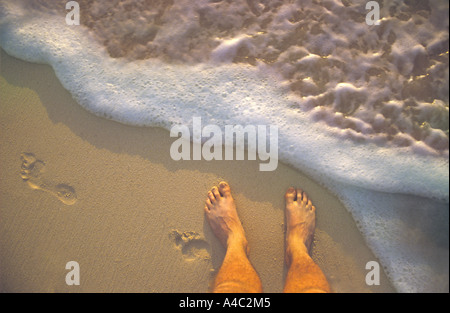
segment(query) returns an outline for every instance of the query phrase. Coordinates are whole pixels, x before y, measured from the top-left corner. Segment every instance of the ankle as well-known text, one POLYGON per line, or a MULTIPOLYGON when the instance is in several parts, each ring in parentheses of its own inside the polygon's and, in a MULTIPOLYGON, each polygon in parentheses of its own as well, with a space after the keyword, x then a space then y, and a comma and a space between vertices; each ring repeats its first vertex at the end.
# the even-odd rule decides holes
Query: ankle
POLYGON ((307 253, 309 253, 309 249, 311 245, 313 237, 313 234, 309 234, 302 225, 297 225, 292 227, 288 228, 286 235, 287 246, 291 246, 295 248, 298 248, 302 250, 306 250, 307 253))
POLYGON ((296 259, 300 259, 306 257, 304 256, 309 256, 309 251, 306 245, 301 241, 296 239, 292 240, 288 239, 286 243, 286 263, 289 265, 293 263, 296 259))
POLYGON ((227 241, 227 249, 242 249, 247 255, 248 247, 248 242, 244 235, 242 234, 230 234, 227 241))

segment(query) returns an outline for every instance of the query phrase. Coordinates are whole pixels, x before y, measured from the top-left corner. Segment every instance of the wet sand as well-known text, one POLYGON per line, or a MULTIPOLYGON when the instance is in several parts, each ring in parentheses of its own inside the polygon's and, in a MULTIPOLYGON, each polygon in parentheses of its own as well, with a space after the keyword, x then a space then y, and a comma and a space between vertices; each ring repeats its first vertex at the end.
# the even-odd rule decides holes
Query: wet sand
POLYGON ((303 174, 281 163, 275 172, 259 172, 259 161, 173 161, 168 153, 173 140, 164 129, 132 127, 98 117, 84 110, 59 83, 51 67, 24 62, 11 57, 1 50, 0 77, 0 200, 0 291, 5 292, 209 292, 211 282, 223 259, 225 251, 213 234, 203 214, 204 201, 210 188, 222 180, 229 181, 250 246, 250 260, 261 277, 265 292, 282 292, 285 274, 284 257, 284 192, 290 185, 305 189, 317 208, 317 226, 312 258, 320 265, 335 292, 395 292, 383 272, 380 286, 366 286, 366 263, 377 259, 367 247, 351 216, 335 196, 303 174), (66 264, 69 260, 80 263, 80 286, 66 286, 66 264), (38 161, 33 168, 32 177, 25 181, 21 176, 22 153, 34 156, 38 161), (58 198, 57 187, 73 190, 73 199, 66 204, 58 198))

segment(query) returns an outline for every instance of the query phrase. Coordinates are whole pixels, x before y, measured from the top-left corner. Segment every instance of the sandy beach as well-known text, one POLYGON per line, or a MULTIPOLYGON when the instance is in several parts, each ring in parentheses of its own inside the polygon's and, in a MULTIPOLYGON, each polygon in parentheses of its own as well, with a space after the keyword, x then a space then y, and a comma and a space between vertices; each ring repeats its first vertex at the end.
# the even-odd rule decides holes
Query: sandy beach
POLYGON ((24 62, 9 56, 2 50, 0 69, 0 159, 0 291, 5 292, 208 292, 215 273, 221 265, 225 251, 213 234, 203 214, 204 201, 208 190, 222 180, 229 181, 250 246, 250 259, 262 279, 265 292, 282 292, 286 269, 284 263, 284 192, 290 185, 305 189, 317 208, 317 225, 312 257, 321 267, 335 292, 395 292, 383 272, 380 286, 366 286, 366 263, 377 259, 367 247, 351 216, 335 196, 303 174, 281 163, 275 172, 259 172, 259 161, 172 161, 169 152, 172 141, 167 130, 156 128, 132 127, 98 117, 84 110, 60 84, 51 67, 24 62), (38 159, 39 167, 28 182, 21 177, 22 153, 38 159), (68 271, 65 267, 70 260, 80 263, 80 286, 68 286, 64 280, 68 271), (72 204, 66 204, 58 198, 57 189, 62 187, 73 190, 72 204))

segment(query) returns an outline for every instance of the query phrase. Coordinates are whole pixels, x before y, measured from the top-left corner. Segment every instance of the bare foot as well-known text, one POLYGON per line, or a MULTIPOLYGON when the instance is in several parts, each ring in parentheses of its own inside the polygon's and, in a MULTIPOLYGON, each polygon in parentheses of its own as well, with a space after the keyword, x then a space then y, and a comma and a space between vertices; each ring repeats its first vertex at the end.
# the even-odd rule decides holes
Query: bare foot
POLYGON ((210 225, 214 233, 226 248, 235 243, 244 245, 245 250, 247 250, 247 242, 244 231, 236 210, 236 206, 234 200, 231 195, 231 189, 227 182, 221 182, 218 187, 214 186, 208 193, 208 198, 206 199, 205 212, 210 225))
POLYGON ((288 264, 293 252, 296 251, 305 252, 309 253, 310 248, 312 243, 315 229, 315 211, 316 209, 312 204, 306 193, 301 190, 290 187, 285 194, 286 206, 286 253, 288 264))

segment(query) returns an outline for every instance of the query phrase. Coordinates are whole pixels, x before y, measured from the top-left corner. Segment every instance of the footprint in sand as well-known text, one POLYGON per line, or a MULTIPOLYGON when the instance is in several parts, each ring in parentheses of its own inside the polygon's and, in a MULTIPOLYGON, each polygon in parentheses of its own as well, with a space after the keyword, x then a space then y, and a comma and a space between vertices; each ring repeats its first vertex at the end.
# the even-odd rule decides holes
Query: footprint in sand
POLYGON ((67 205, 72 205, 77 201, 77 197, 75 191, 71 186, 64 184, 55 184, 47 181, 42 178, 42 174, 45 169, 45 164, 43 161, 39 160, 31 153, 22 153, 21 158, 22 162, 20 174, 23 180, 27 181, 28 185, 33 189, 38 190, 42 190, 54 195, 62 202, 67 205))
POLYGON ((186 261, 191 261, 200 259, 205 260, 210 260, 210 249, 209 245, 198 233, 194 232, 180 232, 174 229, 170 234, 170 238, 174 241, 176 248, 180 250, 183 256, 186 261))

